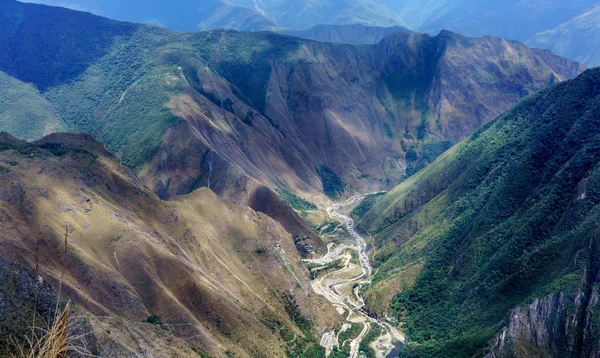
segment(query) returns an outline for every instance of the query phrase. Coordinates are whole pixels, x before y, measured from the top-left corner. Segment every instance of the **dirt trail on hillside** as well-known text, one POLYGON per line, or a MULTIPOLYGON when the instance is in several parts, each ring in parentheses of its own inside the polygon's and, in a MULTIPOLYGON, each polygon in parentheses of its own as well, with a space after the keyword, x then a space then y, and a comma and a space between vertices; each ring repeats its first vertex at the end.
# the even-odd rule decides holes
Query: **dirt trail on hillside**
MULTIPOLYGON (((363 194, 351 198, 343 202, 338 203, 327 210, 328 214, 341 222, 355 242, 355 245, 329 245, 327 254, 323 257, 304 261, 318 266, 312 270, 318 270, 339 259, 343 259, 344 264, 342 268, 329 273, 318 279, 313 280, 311 284, 314 291, 324 297, 335 306, 337 310, 347 312, 346 322, 356 324, 365 324, 359 335, 350 341, 350 358, 358 357, 360 344, 372 329, 379 327, 383 329, 381 335, 370 345, 375 351, 378 358, 386 358, 397 347, 404 344, 405 340, 404 335, 390 324, 368 314, 363 308, 364 304, 360 294, 361 287, 370 283, 372 279, 372 269, 366 249, 366 243, 363 237, 356 232, 354 225, 354 220, 350 217, 341 213, 341 208, 348 207, 358 203, 371 194, 363 194), (357 272, 356 265, 351 264, 351 255, 346 252, 350 249, 357 252, 361 273, 357 272), (349 297, 341 289, 350 285, 355 286, 351 288, 349 297)), ((333 332, 325 332, 323 341, 328 356, 334 347, 340 347, 345 343, 332 339, 324 339, 332 336, 333 332)))

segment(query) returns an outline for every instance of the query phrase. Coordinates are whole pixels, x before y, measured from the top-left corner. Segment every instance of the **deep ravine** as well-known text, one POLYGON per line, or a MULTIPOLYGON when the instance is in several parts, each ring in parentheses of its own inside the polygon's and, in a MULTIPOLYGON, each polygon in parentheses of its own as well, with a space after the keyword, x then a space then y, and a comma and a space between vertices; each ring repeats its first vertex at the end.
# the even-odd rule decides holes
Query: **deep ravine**
MULTIPOLYGON (((363 194, 351 198, 343 202, 337 203, 327 210, 329 215, 341 222, 355 242, 354 245, 341 244, 337 246, 330 244, 326 255, 317 259, 304 260, 306 263, 314 266, 313 270, 318 270, 339 259, 344 259, 343 268, 327 274, 312 281, 313 290, 327 299, 338 311, 341 315, 345 316, 347 322, 342 330, 348 329, 351 324, 362 324, 363 327, 359 335, 350 341, 350 358, 358 357, 360 343, 373 328, 380 327, 383 333, 372 344, 378 358, 384 358, 397 355, 405 341, 404 335, 390 324, 368 314, 364 309, 364 302, 361 297, 360 292, 361 286, 371 283, 373 270, 368 256, 366 243, 363 237, 356 232, 352 218, 340 212, 340 208, 355 204, 371 194, 363 194), (358 255, 358 260, 361 270, 360 274, 353 273, 349 251, 355 251, 358 255), (342 287, 351 285, 353 287, 350 291, 355 297, 350 297, 342 292, 342 287)), ((325 332, 321 341, 329 356, 335 347, 341 348, 344 342, 339 342, 334 332, 325 332)))

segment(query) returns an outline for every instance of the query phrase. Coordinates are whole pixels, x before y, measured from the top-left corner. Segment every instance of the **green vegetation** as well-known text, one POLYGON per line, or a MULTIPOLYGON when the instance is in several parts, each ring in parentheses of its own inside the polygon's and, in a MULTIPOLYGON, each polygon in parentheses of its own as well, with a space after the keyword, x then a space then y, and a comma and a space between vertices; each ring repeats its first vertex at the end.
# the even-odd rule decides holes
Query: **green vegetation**
MULTIPOLYGON (((215 30, 191 34, 187 37, 194 49, 201 57, 205 61, 214 68, 241 91, 242 98, 251 106, 257 109, 260 113, 264 113, 265 107, 266 91, 271 72, 271 66, 275 60, 293 60, 296 52, 301 48, 302 40, 296 38, 281 36, 273 33, 263 32, 251 37, 242 32, 215 30)), ((277 123, 271 122, 273 126, 278 127, 277 123)), ((186 75, 190 72, 186 71, 186 75)))
POLYGON ((321 179, 323 187, 323 192, 332 199, 336 200, 345 192, 346 185, 342 178, 333 172, 327 165, 322 165, 316 169, 321 179))
POLYGON ((315 337, 314 326, 314 322, 304 317, 301 312, 296 302, 295 298, 291 293, 286 291, 283 295, 284 307, 290 318, 300 330, 303 334, 292 341, 286 340, 286 352, 288 357, 317 358, 321 358, 325 357, 325 349, 319 345, 319 341, 315 337))
POLYGON ((351 324, 351 327, 344 331, 339 333, 338 338, 339 348, 337 347, 334 348, 330 357, 337 358, 341 358, 350 356, 350 341, 357 337, 361 332, 363 328, 363 324, 351 324))
POLYGON ((378 199, 382 197, 386 193, 377 193, 369 195, 363 199, 359 205, 355 208, 351 214, 351 216, 356 222, 360 221, 365 214, 374 206, 378 199))
MULTIPOLYGON (((594 69, 570 82, 557 85, 531 96, 440 158, 434 163, 381 198, 364 217, 362 225, 375 235, 378 246, 375 256, 379 261, 378 280, 385 281, 394 272, 423 261, 425 265, 412 288, 404 287, 391 303, 390 310, 402 323, 410 342, 403 353, 403 357, 468 357, 484 355, 486 347, 503 326, 510 310, 550 294, 562 292, 568 313, 575 310, 575 295, 580 288, 590 298, 593 279, 599 272, 600 247, 597 243, 600 196, 600 86, 600 69, 594 69)), ((566 356, 565 347, 557 343, 548 348, 553 356, 566 356)), ((557 337, 557 342, 574 337, 557 337)))
POLYGON ((191 347, 192 351, 196 353, 196 354, 202 358, 212 358, 212 357, 203 353, 198 349, 194 347, 191 347))
POLYGON ((57 112, 54 108, 32 85, 26 84, 0 71, 0 132, 7 132, 21 139, 28 140, 37 140, 50 133, 67 131, 67 127, 58 116, 57 112))
POLYGON ((277 190, 278 195, 287 203, 295 209, 300 211, 313 210, 317 209, 316 205, 293 194, 287 191, 283 190, 277 190))
POLYGON ((311 264, 307 264, 307 267, 310 271, 311 279, 315 279, 322 275, 335 271, 342 269, 344 266, 344 259, 338 259, 322 267, 322 269, 320 265, 311 264))
POLYGON ((370 346, 370 344, 383 334, 383 330, 380 326, 376 325, 372 325, 371 328, 364 338, 360 343, 359 347, 359 351, 367 358, 376 358, 376 354, 374 350, 370 346))
POLYGON ((160 317, 156 315, 150 315, 146 320, 146 322, 155 325, 162 325, 162 321, 160 317))

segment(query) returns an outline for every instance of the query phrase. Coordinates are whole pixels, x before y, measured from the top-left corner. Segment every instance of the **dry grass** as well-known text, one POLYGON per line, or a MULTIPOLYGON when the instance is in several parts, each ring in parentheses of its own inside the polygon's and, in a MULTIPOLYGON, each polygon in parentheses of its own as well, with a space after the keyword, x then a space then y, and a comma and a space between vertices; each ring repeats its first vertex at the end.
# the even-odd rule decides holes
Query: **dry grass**
POLYGON ((71 305, 69 301, 62 309, 59 305, 64 277, 68 264, 68 226, 65 226, 63 261, 54 318, 45 327, 42 318, 38 319, 37 308, 37 300, 39 288, 39 239, 36 244, 35 259, 35 276, 36 284, 34 306, 33 322, 30 328, 31 332, 31 336, 26 336, 24 341, 19 342, 13 338, 16 353, 12 353, 12 358, 66 358, 69 353, 78 353, 79 356, 92 356, 85 348, 85 335, 78 335, 73 333, 79 330, 79 319, 71 318, 71 305), (43 323, 38 325, 38 321, 43 323))
MULTIPOLYGON (((16 182, 23 190, 28 210, 24 218, 15 218, 26 232, 17 231, 14 225, 0 221, 0 229, 8 233, 0 237, 0 245, 7 248, 0 256, 16 262, 22 253, 31 252, 28 260, 35 269, 34 255, 39 237, 40 274, 53 279, 58 293, 63 262, 65 223, 69 222, 68 245, 68 264, 62 287, 62 298, 77 298, 95 333, 90 342, 96 348, 123 356, 135 355, 141 347, 152 357, 195 357, 190 346, 212 356, 221 356, 226 349, 232 351, 239 357, 253 356, 257 352, 270 357, 285 356, 280 336, 263 322, 270 319, 295 329, 277 293, 292 289, 299 291, 272 248, 279 242, 292 269, 308 284, 308 273, 290 235, 278 224, 265 215, 221 199, 208 189, 200 189, 188 195, 163 202, 144 187, 112 158, 102 156, 94 157, 83 152, 60 156, 31 157, 10 151, 0 151, 0 160, 19 161, 0 183, 0 195, 10 195, 16 182), (164 317, 171 332, 141 321, 154 314, 164 317)), ((301 292, 293 292, 304 315, 312 319, 318 327, 331 327, 341 318, 327 302, 315 294, 308 297, 301 292)), ((18 202, 0 201, 0 212, 21 212, 18 202)), ((51 321, 46 313, 36 317, 37 326, 47 327, 51 321)), ((26 325, 32 326, 31 311, 27 311, 26 325)), ((75 312, 74 300, 71 305, 71 316, 80 314, 75 312)))
POLYGON ((64 309, 57 313, 51 326, 47 329, 43 329, 39 327, 32 327, 32 333, 31 337, 26 337, 25 342, 21 343, 15 343, 18 353, 12 355, 13 358, 65 358, 70 349, 72 337, 69 333, 69 326, 70 304, 67 304, 64 309))

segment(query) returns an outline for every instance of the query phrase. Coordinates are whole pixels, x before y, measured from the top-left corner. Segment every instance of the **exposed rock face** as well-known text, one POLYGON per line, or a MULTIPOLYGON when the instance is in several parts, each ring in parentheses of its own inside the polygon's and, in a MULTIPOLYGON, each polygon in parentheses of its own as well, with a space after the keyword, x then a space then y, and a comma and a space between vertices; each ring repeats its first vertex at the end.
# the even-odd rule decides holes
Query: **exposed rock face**
POLYGON ((600 327, 598 318, 600 307, 598 303, 598 284, 590 288, 584 277, 579 289, 573 297, 561 292, 536 300, 528 306, 514 309, 508 317, 508 325, 503 328, 501 333, 493 341, 491 345, 491 351, 486 357, 583 357, 587 358, 600 357, 600 327))
MULTIPOLYGON (((494 341, 492 347, 495 356, 509 356, 512 350, 515 356, 522 345, 529 345, 538 350, 542 349, 545 350, 559 342, 559 338, 564 338, 570 335, 572 328, 570 322, 576 319, 576 315, 566 315, 566 306, 564 300, 564 294, 560 293, 536 300, 530 305, 523 308, 515 309, 510 315, 508 327, 504 327, 501 334, 494 341)), ((578 298, 577 306, 581 305, 578 298)))

